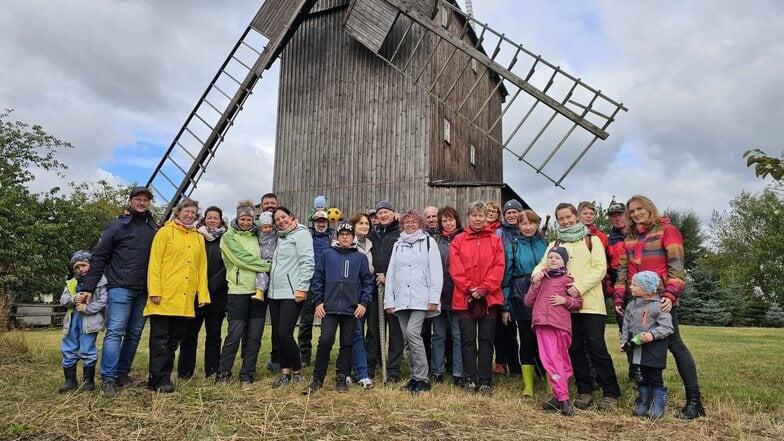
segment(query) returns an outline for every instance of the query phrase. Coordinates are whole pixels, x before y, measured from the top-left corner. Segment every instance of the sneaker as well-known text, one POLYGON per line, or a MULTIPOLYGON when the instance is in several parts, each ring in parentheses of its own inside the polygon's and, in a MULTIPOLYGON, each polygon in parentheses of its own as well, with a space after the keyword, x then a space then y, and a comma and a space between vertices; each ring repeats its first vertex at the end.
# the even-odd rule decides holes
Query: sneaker
POLYGON ((279 372, 281 371, 281 367, 280 363, 271 361, 269 361, 266 367, 268 371, 275 373, 275 372, 279 372))
POLYGON ((593 402, 592 396, 589 394, 579 394, 577 398, 574 401, 574 406, 580 410, 584 410, 588 409, 593 402))
POLYGON ((542 404, 542 406, 543 410, 548 411, 556 411, 560 410, 560 403, 558 399, 554 396, 551 398, 546 402, 542 404))
POLYGON ((357 384, 361 386, 364 390, 372 389, 374 385, 373 380, 369 378, 363 378, 358 381, 357 384))
POLYGON ((416 383, 414 387, 411 391, 412 395, 417 395, 423 392, 426 392, 431 390, 431 386, 429 382, 426 380, 422 380, 424 381, 416 381, 416 383))
POLYGON ((472 394, 476 393, 476 385, 473 381, 467 380, 465 383, 465 388, 468 393, 472 394))
POLYGON ((300 373, 294 373, 296 374, 292 374, 290 382, 294 383, 304 381, 304 378, 302 374, 300 373))
POLYGON ((121 375, 117 377, 115 381, 117 386, 122 387, 131 386, 135 384, 135 382, 130 376, 126 374, 127 375, 121 375))
POLYGON ((574 415, 574 410, 572 406, 570 405, 569 400, 565 400, 560 402, 560 413, 565 416, 570 416, 570 417, 574 415))
POLYGON ((226 383, 228 382, 231 376, 231 372, 220 372, 216 374, 215 379, 215 384, 226 383))
POLYGON ((443 383, 443 375, 438 374, 434 374, 433 377, 433 384, 439 384, 443 383))
POLYGON ((465 381, 463 377, 453 377, 453 385, 459 387, 464 387, 465 385, 465 381))
POLYGON ((289 383, 291 380, 288 374, 283 374, 270 385, 274 389, 278 388, 284 385, 289 383))
POLYGON ((602 411, 613 411, 618 409, 618 398, 608 397, 604 396, 601 400, 598 405, 598 409, 602 411))
POLYGON ((101 384, 102 395, 109 398, 114 397, 117 395, 117 391, 115 382, 111 381, 106 381, 101 384))
POLYGON ((155 390, 159 393, 173 393, 175 390, 173 384, 169 383, 166 384, 161 386, 155 390))
POLYGON ((251 389, 252 387, 252 382, 249 380, 241 380, 240 382, 240 386, 241 390, 246 391, 251 389))
POLYGON ((348 386, 346 382, 345 377, 343 376, 338 375, 336 378, 336 385, 335 387, 336 391, 340 392, 344 392, 348 391, 348 386))
POLYGON ((492 397, 493 395, 491 386, 487 385, 481 385, 479 388, 479 393, 483 396, 488 397, 492 397))
POLYGON ((410 378, 405 385, 400 388, 401 392, 406 390, 410 392, 413 392, 417 384, 417 380, 410 378))
POLYGON ((305 395, 309 395, 315 392, 321 388, 322 384, 318 381, 314 380, 304 389, 303 389, 302 393, 305 395))

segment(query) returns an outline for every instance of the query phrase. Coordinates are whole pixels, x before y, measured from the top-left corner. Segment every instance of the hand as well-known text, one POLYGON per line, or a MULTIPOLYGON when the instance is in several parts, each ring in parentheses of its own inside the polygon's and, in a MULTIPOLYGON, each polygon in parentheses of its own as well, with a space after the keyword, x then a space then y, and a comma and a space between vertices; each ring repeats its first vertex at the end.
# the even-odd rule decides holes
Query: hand
POLYGON ((394 314, 394 308, 387 308, 385 309, 386 313, 391 315, 394 314))
POLYGON ((75 305, 75 309, 80 312, 84 311, 85 307, 85 305, 81 303, 79 303, 75 305))
POLYGON ((619 316, 623 316, 624 314, 623 306, 621 305, 615 305, 614 308, 616 312, 619 316))
POLYGON ((323 303, 322 303, 315 307, 315 315, 320 318, 324 318, 326 315, 325 309, 323 303))
POLYGON ((303 302, 306 298, 306 292, 301 290, 295 290, 294 296, 295 298, 294 299, 296 303, 299 303, 303 302))
POLYGON ((379 285, 385 285, 385 275, 382 273, 377 273, 376 278, 376 284, 379 285))
POLYGON ((624 345, 620 345, 619 348, 619 349, 621 353, 625 353, 625 349, 624 345))
POLYGON ((531 279, 533 284, 539 284, 543 278, 544 276, 544 270, 541 270, 543 271, 533 273, 531 279))
POLYGON ((429 303, 428 306, 428 311, 433 312, 439 311, 438 310, 439 304, 437 303, 429 303))
POLYGON ((84 292, 83 295, 84 293, 83 303, 87 304, 88 303, 91 301, 92 293, 90 292, 84 292))
POLYGON ((358 319, 363 317, 366 312, 366 307, 360 304, 359 304, 356 309, 354 313, 354 317, 358 319))
POLYGON ((150 296, 150 300, 153 304, 158 305, 160 304, 161 300, 161 296, 150 296))
POLYGON ((670 312, 672 308, 672 300, 666 297, 662 297, 661 300, 661 310, 664 312, 670 312))
POLYGON ((644 343, 648 343, 654 340, 653 336, 651 332, 643 332, 641 336, 641 341, 644 343))
POLYGON ((562 296, 555 294, 548 299, 548 303, 553 306, 562 305, 566 303, 566 299, 562 296))
POLYGON ((506 326, 509 323, 510 319, 510 312, 502 312, 501 314, 501 318, 502 324, 506 326))
POLYGON ((568 287, 567 292, 571 297, 576 297, 580 295, 580 294, 579 290, 575 287, 574 288, 574 283, 567 284, 568 287))
POLYGON ((206 303, 202 302, 197 305, 198 308, 202 308, 206 306, 208 304, 206 303))

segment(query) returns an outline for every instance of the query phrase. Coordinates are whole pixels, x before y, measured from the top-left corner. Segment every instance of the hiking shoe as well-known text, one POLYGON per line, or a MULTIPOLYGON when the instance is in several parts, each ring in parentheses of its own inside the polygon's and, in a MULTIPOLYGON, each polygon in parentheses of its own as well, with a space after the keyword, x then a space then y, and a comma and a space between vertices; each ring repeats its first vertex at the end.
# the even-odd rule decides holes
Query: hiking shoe
POLYGON ((282 386, 291 382, 291 380, 288 374, 283 374, 270 385, 274 389, 278 388, 282 386))
POLYGON ((399 389, 402 391, 407 391, 412 392, 416 386, 417 382, 418 381, 412 378, 411 378, 399 389))
POLYGON ((109 398, 114 397, 117 395, 117 390, 115 382, 111 381, 106 381, 101 384, 102 395, 109 398))
POLYGON ((120 387, 122 387, 131 386, 135 384, 135 380, 133 380, 130 376, 126 374, 127 375, 121 375, 116 378, 116 385, 120 387))
POLYGON ((546 402, 542 404, 542 409, 546 411, 555 411, 560 410, 560 403, 558 399, 554 396, 551 398, 546 402))
POLYGON ((429 382, 425 380, 421 380, 423 381, 416 381, 416 383, 414 387, 411 391, 412 395, 417 395, 423 392, 426 392, 431 390, 431 386, 429 382))
POLYGON ((294 373, 296 374, 292 374, 290 382, 294 383, 304 381, 304 378, 302 374, 300 373, 294 373))
POLYGON ((318 381, 314 380, 308 386, 303 389, 302 393, 305 395, 309 395, 315 392, 321 388, 322 384, 318 381))
POLYGON ((281 367, 280 363, 271 361, 269 361, 266 367, 268 371, 275 373, 275 372, 279 372, 281 371, 281 367))
POLYGON ((491 386, 487 385, 481 385, 479 388, 479 393, 483 396, 488 397, 492 397, 493 395, 492 389, 491 386))
POLYGON ((215 379, 215 384, 226 383, 228 382, 231 376, 231 372, 220 372, 216 374, 215 379))
POLYGON ((569 400, 565 400, 560 402, 560 413, 565 416, 570 416, 570 417, 574 415, 574 408, 570 405, 569 400))
POLYGON ((464 387, 465 385, 465 381, 463 377, 453 377, 453 385, 459 387, 464 387))
POLYGON ((604 396, 600 401, 598 405, 598 409, 602 411, 613 411, 618 409, 618 398, 608 397, 604 396))
POLYGON ((168 383, 157 388, 156 391, 159 393, 172 393, 176 390, 175 389, 173 385, 174 384, 168 383))
POLYGON ((476 393, 476 385, 473 381, 467 380, 465 383, 465 388, 468 393, 472 394, 476 393))
POLYGON ((248 380, 241 380, 240 383, 240 388, 245 391, 250 390, 252 387, 252 381, 248 380))
POLYGON ((574 401, 574 406, 580 410, 584 410, 588 409, 593 402, 592 396, 589 394, 579 394, 577 398, 574 401))
POLYGON ((374 385, 372 379, 368 378, 363 378, 358 381, 357 384, 361 386, 364 390, 372 389, 374 385))
POLYGON ((339 392, 344 392, 348 391, 348 385, 346 381, 346 377, 345 376, 337 375, 336 377, 335 390, 339 392))
POLYGON ((443 383, 443 375, 438 374, 434 374, 436 375, 433 375, 433 384, 439 384, 443 383))
POLYGON ((385 383, 386 384, 392 384, 399 383, 401 380, 401 378, 397 376, 391 376, 389 377, 388 377, 385 383))

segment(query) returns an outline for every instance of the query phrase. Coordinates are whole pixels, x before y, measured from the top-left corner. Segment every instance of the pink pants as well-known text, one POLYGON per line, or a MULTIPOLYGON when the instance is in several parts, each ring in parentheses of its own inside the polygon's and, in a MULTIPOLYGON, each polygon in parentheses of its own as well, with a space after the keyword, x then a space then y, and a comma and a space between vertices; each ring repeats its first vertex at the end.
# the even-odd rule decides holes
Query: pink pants
POLYGON ((555 396, 560 401, 564 401, 569 400, 568 383, 570 378, 573 374, 572 366, 569 354, 569 349, 572 338, 570 333, 560 329, 545 325, 538 325, 534 327, 538 342, 539 353, 543 367, 547 373, 555 396))

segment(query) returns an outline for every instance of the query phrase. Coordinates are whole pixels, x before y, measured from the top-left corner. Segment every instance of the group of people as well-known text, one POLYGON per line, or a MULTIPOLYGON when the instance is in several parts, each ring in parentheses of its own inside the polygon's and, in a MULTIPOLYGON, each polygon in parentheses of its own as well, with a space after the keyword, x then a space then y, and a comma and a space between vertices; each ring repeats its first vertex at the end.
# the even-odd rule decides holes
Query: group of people
POLYGON ((310 395, 324 387, 333 345, 339 334, 339 354, 335 364, 335 389, 342 392, 353 382, 366 389, 373 387, 378 370, 387 383, 401 382, 403 353, 407 353, 409 377, 403 388, 416 395, 429 390, 450 372, 453 383, 469 392, 492 397, 493 373, 499 369, 522 372, 522 395, 532 398, 536 376, 546 377, 553 396, 542 407, 569 416, 592 405, 595 385, 602 389, 599 410, 616 410, 621 392, 605 339, 605 298, 612 298, 620 329, 619 349, 628 355, 630 379, 635 381, 639 394, 633 414, 658 418, 664 415, 666 392, 662 378, 667 349, 673 354, 688 397, 678 416, 688 419, 704 416, 694 359, 678 333, 677 307, 684 284, 682 236, 646 196, 634 196, 625 204, 612 202, 607 212, 613 227, 608 236, 592 225, 597 213, 592 203, 556 205, 555 241, 546 242, 546 221, 514 199, 504 203, 476 201, 467 206, 465 228, 455 207, 426 207, 421 214, 412 208, 399 215, 390 201, 384 200, 366 212, 357 212, 331 229, 324 196, 316 197, 306 227, 269 192, 258 205, 242 200, 228 226, 219 207, 208 207, 199 220, 199 203, 187 197, 176 206, 172 219, 159 229, 148 209, 153 194, 145 187, 135 187, 130 194, 128 209, 106 228, 92 254, 78 250, 71 259, 74 276, 63 291, 60 303, 68 308, 62 345, 65 382, 59 392, 95 389, 96 334, 105 328, 100 368, 103 396, 115 396, 119 387, 135 383, 129 375, 146 318, 150 318, 148 388, 163 393, 175 392, 172 376, 178 348, 177 377, 190 378, 195 372, 197 340, 203 324, 205 329, 204 372, 218 383, 229 382, 238 351, 242 362, 238 375, 241 388, 252 387, 268 312, 271 320, 272 345, 268 368, 280 374, 271 385, 275 389, 299 382, 310 395), (310 363, 313 317, 322 321, 311 382, 304 382, 302 367, 310 363), (571 402, 567 384, 574 375, 578 395, 571 402), (76 363, 83 359, 84 383, 77 384, 76 363), (228 333, 222 337, 223 320, 228 320, 228 333))

